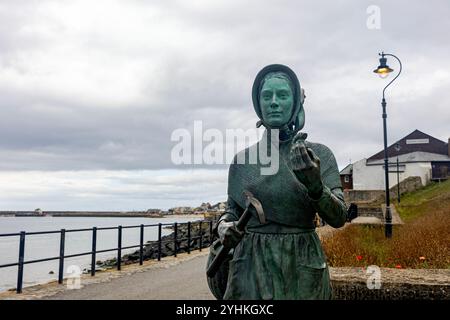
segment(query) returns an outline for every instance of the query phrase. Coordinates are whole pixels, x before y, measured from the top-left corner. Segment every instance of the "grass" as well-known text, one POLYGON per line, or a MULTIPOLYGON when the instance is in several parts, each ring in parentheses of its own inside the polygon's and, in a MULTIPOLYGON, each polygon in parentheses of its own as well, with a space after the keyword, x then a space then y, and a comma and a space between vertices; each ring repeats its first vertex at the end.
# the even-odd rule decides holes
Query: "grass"
POLYGON ((386 239, 384 235, 384 228, 380 226, 367 226, 351 225, 344 229, 338 231, 331 237, 324 239, 323 244, 330 265, 338 267, 351 266, 359 266, 363 267, 374 264, 383 267, 408 268, 450 268, 450 180, 442 183, 434 183, 422 189, 404 196, 401 200, 401 205, 396 208, 405 224, 401 226, 394 226, 392 239, 386 239))
POLYGON ((450 208, 450 180, 442 182, 434 182, 424 188, 414 192, 402 195, 400 205, 396 206, 397 210, 404 222, 408 222, 421 215, 426 213, 430 210, 450 208))

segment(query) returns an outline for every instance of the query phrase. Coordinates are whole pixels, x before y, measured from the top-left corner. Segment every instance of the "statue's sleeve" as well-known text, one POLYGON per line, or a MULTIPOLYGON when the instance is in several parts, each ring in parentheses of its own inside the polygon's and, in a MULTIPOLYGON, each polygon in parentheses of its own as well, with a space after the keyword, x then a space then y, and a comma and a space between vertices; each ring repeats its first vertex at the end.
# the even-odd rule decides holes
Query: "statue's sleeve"
POLYGON ((347 209, 345 203, 337 164, 334 156, 331 150, 324 146, 323 146, 325 150, 323 159, 321 157, 321 173, 323 185, 323 191, 321 195, 317 200, 310 197, 312 205, 319 215, 325 222, 333 227, 338 228, 344 225, 347 219, 347 209))
MULTIPOLYGON (((233 199, 231 195, 233 188, 238 187, 235 185, 236 181, 235 172, 235 168, 232 163, 229 170, 228 179, 228 198, 226 203, 226 207, 224 213, 220 216, 215 225, 213 231, 217 236, 217 227, 221 221, 238 221, 244 210, 234 199, 233 199)), ((236 162, 234 158, 233 163, 236 162)))
POLYGON ((218 220, 234 221, 239 220, 239 218, 242 214, 243 211, 241 207, 229 196, 228 197, 228 198, 225 211, 218 220))
POLYGON ((243 213, 243 209, 229 196, 228 197, 225 210, 219 218, 213 228, 213 233, 217 236, 218 236, 217 231, 218 226, 221 221, 237 221, 242 214, 243 213))

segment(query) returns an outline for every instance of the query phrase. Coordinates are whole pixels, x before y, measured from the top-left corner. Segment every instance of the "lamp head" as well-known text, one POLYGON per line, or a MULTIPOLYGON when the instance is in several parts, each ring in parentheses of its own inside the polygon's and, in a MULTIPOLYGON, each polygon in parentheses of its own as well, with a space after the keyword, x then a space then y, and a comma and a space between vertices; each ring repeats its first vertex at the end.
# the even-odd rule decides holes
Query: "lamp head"
POLYGON ((396 151, 399 152, 401 148, 399 143, 396 143, 395 148, 396 151))
POLYGON ((387 65, 387 57, 386 59, 384 53, 380 53, 381 57, 379 60, 380 64, 373 72, 377 74, 382 78, 386 78, 390 72, 395 71, 387 65))

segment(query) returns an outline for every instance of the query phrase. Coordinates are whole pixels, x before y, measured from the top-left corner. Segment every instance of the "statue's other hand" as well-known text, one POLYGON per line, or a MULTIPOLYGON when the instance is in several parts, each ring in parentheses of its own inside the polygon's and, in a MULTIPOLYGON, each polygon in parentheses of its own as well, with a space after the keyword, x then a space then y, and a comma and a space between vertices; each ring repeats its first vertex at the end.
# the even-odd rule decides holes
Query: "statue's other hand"
POLYGON ((220 240, 223 245, 228 248, 232 248, 236 246, 240 241, 242 238, 244 233, 239 231, 236 227, 236 221, 226 222, 228 221, 221 221, 218 226, 218 229, 217 229, 220 240))
POLYGON ((311 148, 307 148, 305 144, 304 140, 299 139, 293 143, 290 152, 290 160, 292 169, 298 179, 308 190, 309 194, 313 196, 313 197, 320 196, 323 188, 320 171, 320 159, 314 152, 311 148))

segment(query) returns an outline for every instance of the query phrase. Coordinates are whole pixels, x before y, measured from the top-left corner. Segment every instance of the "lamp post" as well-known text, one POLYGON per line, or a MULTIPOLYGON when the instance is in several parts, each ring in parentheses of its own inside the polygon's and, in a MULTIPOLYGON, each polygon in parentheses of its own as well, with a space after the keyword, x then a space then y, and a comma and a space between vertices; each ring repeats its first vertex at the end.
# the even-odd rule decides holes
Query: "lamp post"
POLYGON ((386 120, 387 116, 386 109, 385 90, 391 83, 397 79, 400 74, 402 70, 402 66, 401 62, 399 58, 392 54, 386 54, 383 52, 378 54, 382 57, 379 59, 380 65, 373 72, 377 74, 382 78, 386 78, 393 70, 387 64, 387 60, 386 56, 390 56, 395 58, 399 63, 400 68, 398 74, 384 87, 383 92, 381 105, 382 105, 383 130, 384 136, 384 158, 385 180, 386 205, 385 222, 385 238, 392 238, 392 216, 390 208, 389 180, 388 156, 387 149, 387 131, 386 120))
POLYGON ((400 203, 400 192, 399 175, 399 152, 401 148, 399 143, 396 143, 395 148, 395 149, 397 152, 397 157, 396 161, 397 167, 397 202, 400 203))

